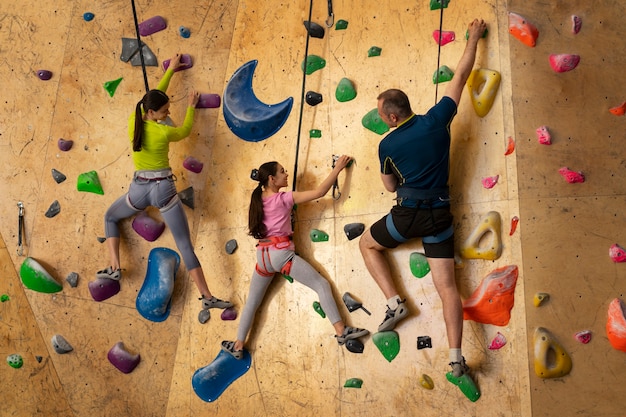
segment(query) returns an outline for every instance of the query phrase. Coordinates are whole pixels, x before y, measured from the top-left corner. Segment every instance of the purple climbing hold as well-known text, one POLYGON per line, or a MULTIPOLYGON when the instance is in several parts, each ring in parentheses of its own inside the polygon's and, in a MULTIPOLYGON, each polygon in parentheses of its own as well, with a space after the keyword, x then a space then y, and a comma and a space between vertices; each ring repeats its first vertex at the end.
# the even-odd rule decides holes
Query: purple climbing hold
POLYGON ((58 146, 60 150, 65 152, 69 151, 72 147, 74 142, 72 141, 74 140, 68 140, 61 138, 59 138, 58 142, 58 146))
POLYGON ((234 307, 229 307, 222 312, 221 317, 222 320, 227 321, 235 320, 237 317, 237 312, 234 307))
POLYGON ((140 36, 148 36, 159 31, 163 30, 168 26, 164 18, 160 16, 155 16, 142 22, 138 24, 140 36))
POLYGON ((190 171, 195 173, 199 173, 202 171, 203 167, 203 163, 199 161, 193 157, 189 156, 183 162, 183 167, 190 171))
POLYGON ((52 77, 52 72, 48 70, 38 70, 37 73, 37 75, 40 80, 45 80, 43 81, 50 80, 52 77))
POLYGON ((218 94, 210 93, 204 93, 200 94, 198 102, 196 105, 196 108, 219 108, 221 104, 221 99, 218 94))
MULTIPOLYGON (((180 65, 178 67, 174 69, 174 72, 177 72, 188 69, 192 67, 193 67, 193 62, 192 57, 188 54, 182 54, 181 57, 180 61, 180 65)), ((162 66, 163 66, 163 70, 167 70, 169 67, 171 59, 166 59, 168 60, 163 61, 162 66)))
POLYGON ((119 293, 120 289, 120 285, 119 281, 114 280, 105 278, 100 278, 88 283, 88 287, 91 295, 94 300, 99 302, 107 299, 119 293))
POLYGON ((133 355, 126 350, 124 346, 123 342, 120 341, 113 346, 109 351, 107 356, 109 360, 116 368, 122 372, 127 374, 133 371, 140 361, 140 355, 138 354, 133 355))
POLYGON ((152 218, 144 211, 142 211, 133 219, 132 226, 135 231, 146 240, 151 242, 157 240, 163 232, 165 228, 164 222, 156 220, 152 218))

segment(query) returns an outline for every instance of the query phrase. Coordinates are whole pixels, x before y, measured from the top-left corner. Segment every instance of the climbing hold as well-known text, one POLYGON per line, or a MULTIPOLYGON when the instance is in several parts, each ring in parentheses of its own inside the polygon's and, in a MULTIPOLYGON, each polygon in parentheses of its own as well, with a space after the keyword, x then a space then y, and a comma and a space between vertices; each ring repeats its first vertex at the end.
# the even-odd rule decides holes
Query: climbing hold
POLYGON ((182 203, 186 205, 192 209, 194 209, 194 196, 193 187, 189 187, 177 193, 180 199, 181 199, 182 203))
POLYGON ((320 303, 317 301, 316 300, 313 304, 314 311, 315 310, 322 318, 326 318, 326 315, 322 308, 320 303))
POLYGON ((225 245, 225 250, 227 254, 231 254, 232 255, 234 253, 238 246, 237 241, 234 239, 230 239, 225 245))
POLYGON ((47 293, 53 293, 61 291, 62 287, 44 268, 44 267, 31 257, 27 257, 23 262, 20 269, 20 274, 21 280, 25 287, 38 292, 47 293))
POLYGON ((453 31, 446 31, 434 30, 432 35, 435 42, 439 44, 441 46, 443 46, 455 40, 455 32, 453 31))
POLYGON ((573 171, 566 167, 562 167, 558 171, 568 183, 584 183, 585 179, 584 174, 580 171, 573 171))
POLYGON ((112 97, 113 97, 117 88, 123 79, 121 76, 120 78, 110 81, 105 82, 103 86, 111 98, 112 97))
POLYGON ((622 115, 626 114, 626 102, 624 102, 619 106, 614 107, 610 109, 609 108, 609 112, 613 114, 619 116, 624 116, 622 115))
POLYGON ((432 348, 432 341, 430 336, 418 336, 417 339, 417 349, 420 350, 426 348, 432 348))
POLYGON ((592 333, 590 330, 585 330, 575 333, 574 338, 583 344, 587 344, 591 341, 592 333))
MULTIPOLYGON (((486 28, 482 35, 482 38, 486 38, 488 34, 488 28, 486 28)), ((469 40, 469 29, 467 29, 465 35, 465 40, 469 40)))
POLYGON ((165 229, 165 223, 162 221, 156 220, 149 216, 145 210, 136 215, 132 222, 132 228, 142 237, 146 240, 152 242, 159 238, 165 229))
POLYGON ((482 218, 480 222, 463 244, 460 249, 460 255, 467 259, 480 259, 495 260, 499 258, 502 252, 501 231, 501 218, 499 213, 494 211, 490 211, 482 218), (491 238, 486 247, 482 248, 478 245, 484 240, 483 237, 490 232, 491 238))
POLYGON ((93 20, 95 16, 93 13, 89 12, 85 12, 83 15, 83 19, 88 22, 93 20))
POLYGON ((52 72, 48 70, 38 70, 37 73, 37 75, 40 80, 45 80, 43 81, 50 80, 52 77, 52 72))
POLYGON ((90 192, 102 195, 104 194, 98 175, 96 171, 88 171, 90 172, 83 173, 78 176, 77 185, 78 191, 90 192))
POLYGON ((66 180, 67 177, 59 171, 53 168, 51 171, 53 177, 55 181, 59 184, 66 180))
POLYGON ((553 70, 558 73, 567 72, 572 70, 576 68, 580 61, 580 56, 575 54, 551 54, 549 58, 550 64, 553 70))
POLYGON ((500 85, 501 77, 500 73, 494 70, 480 68, 471 72, 467 82, 467 86, 472 104, 478 116, 483 117, 488 114, 493 104, 500 85))
POLYGON ((324 242, 329 240, 329 238, 328 234, 324 232, 317 229, 312 229, 310 233, 310 237, 313 242, 324 242))
POLYGON ((129 373, 133 371, 140 361, 140 354, 132 354, 128 351, 126 349, 122 341, 115 344, 109 351, 107 356, 109 361, 119 370, 124 373, 129 373))
POLYGON ((435 10, 445 8, 447 8, 450 0, 430 0, 430 10, 435 10))
POLYGON ((517 226, 519 222, 519 217, 517 216, 513 216, 511 220, 511 225, 510 229, 509 236, 511 236, 515 233, 517 226))
POLYGON ((437 69, 433 75, 433 84, 436 84, 450 81, 454 77, 454 73, 450 68, 445 65, 442 65, 438 70, 437 69))
POLYGON ((571 371, 572 363, 570 356, 549 331, 545 328, 539 327, 534 331, 534 367, 536 375, 542 378, 553 378, 562 377, 566 375, 571 371))
POLYGON ((539 292, 534 295, 533 299, 533 303, 535 307, 538 307, 549 300, 549 293, 539 292))
POLYGON ((39 364, 40 363, 41 363, 43 358, 42 356, 35 356, 35 357, 39 364))
POLYGON ((70 150, 72 147, 74 142, 72 141, 74 140, 66 140, 60 137, 57 143, 60 150, 65 152, 70 150))
POLYGON ((70 353, 73 349, 73 348, 62 335, 57 334, 52 337, 51 342, 52 346, 56 353, 61 354, 70 353))
POLYGON ((288 282, 293 283, 294 281, 292 277, 286 274, 283 274, 283 276, 288 282))
POLYGON ((551 136, 547 126, 543 125, 536 129, 536 134, 538 139, 538 143, 546 145, 551 145, 551 136))
POLYGON ((336 99, 340 102, 345 102, 353 100, 357 95, 357 93, 352 82, 348 79, 344 77, 340 81, 337 86, 335 94, 336 99))
POLYGON ((88 283, 88 287, 92 298, 96 301, 103 301, 119 293, 120 289, 120 285, 119 281, 106 278, 99 278, 94 281, 88 283))
POLYGON ((505 337, 502 333, 498 332, 488 347, 488 349, 493 350, 497 350, 501 348, 505 345, 507 341, 505 337))
POLYGON ((203 309, 205 310, 201 310, 198 315, 198 320, 201 324, 205 324, 210 318, 211 314, 209 309, 203 309))
POLYGON ((453 384, 459 387, 461 391, 470 401, 475 402, 480 398, 481 394, 478 388, 475 383, 471 377, 467 372, 460 377, 456 377, 449 371, 446 375, 447 380, 453 384))
POLYGON ((203 167, 203 163, 191 156, 188 156, 183 162, 183 167, 190 171, 195 173, 199 173, 202 171, 203 167))
POLYGON ((223 310, 220 317, 224 321, 231 321, 236 319, 237 317, 237 312, 234 307, 230 307, 223 310))
POLYGON ((310 129, 309 133, 309 137, 312 138, 321 138, 322 134, 321 130, 317 129, 310 129))
POLYGON ((571 16, 572 26, 572 32, 573 34, 577 34, 580 32, 582 25, 582 20, 579 16, 575 15, 573 15, 571 16))
POLYGON ((344 383, 344 387, 349 388, 361 388, 363 383, 362 379, 358 378, 350 378, 344 383))
POLYGON ((346 341, 345 345, 349 352, 360 354, 358 353, 363 353, 364 349, 364 346, 362 342, 357 339, 351 339, 347 341, 346 341))
POLYGON ((367 113, 362 119, 362 125, 369 130, 370 130, 377 134, 381 135, 389 131, 389 126, 381 119, 377 108, 374 108, 367 113))
POLYGON ((7 360, 8 365, 16 369, 22 368, 23 364, 23 359, 21 355, 17 354, 10 354, 12 355, 8 355, 6 360, 7 360))
POLYGON ((6 294, 2 294, 0 297, 0 302, 4 302, 9 301, 10 297, 6 294))
POLYGON ((301 69, 308 75, 310 75, 316 71, 325 67, 326 65, 326 60, 319 56, 315 55, 308 55, 301 65, 301 69))
POLYGON ((274 134, 284 125, 291 110, 294 99, 290 97, 282 102, 271 105, 264 104, 256 97, 252 88, 252 80, 258 60, 252 60, 240 67, 233 75, 229 81, 224 92, 222 109, 226 123, 234 134, 247 141, 256 142, 266 139, 274 134))
POLYGON ((368 53, 368 57, 374 57, 382 55, 381 54, 382 50, 381 48, 376 46, 373 46, 369 48, 368 53))
POLYGON ((348 25, 348 21, 341 19, 337 21, 335 25, 335 30, 343 30, 347 29, 348 25))
POLYGON ((136 38, 122 38, 122 51, 120 55, 120 59, 122 62, 126 62, 130 61, 133 66, 142 66, 141 55, 143 55, 143 65, 148 66, 158 66, 157 58, 147 45, 142 42, 141 45, 141 54, 139 54, 139 45, 136 38))
POLYGON ((160 247, 151 249, 149 255, 147 269, 144 281, 136 299, 136 307, 139 313, 145 318, 154 322, 161 322, 167 319, 169 315, 176 274, 180 264, 180 258, 179 254, 172 250, 167 248, 160 247))
POLYGON ((221 99, 219 95, 212 93, 203 93, 199 95, 199 99, 196 105, 196 108, 219 108, 221 104, 221 99))
POLYGON ((371 315, 371 314, 366 308, 362 306, 362 303, 353 298, 349 292, 347 292, 343 294, 342 299, 347 308, 350 313, 358 309, 362 309, 363 311, 369 315, 371 315))
POLYGON ((426 374, 422 374, 419 379, 420 386, 426 389, 430 390, 434 389, 434 383, 431 377, 426 374))
POLYGON ((322 94, 313 91, 309 91, 306 93, 306 97, 305 99, 306 103, 312 106, 314 106, 322 102, 323 98, 322 94))
POLYGON ((535 26, 520 15, 512 12, 508 12, 509 33, 524 44, 530 47, 535 47, 539 32, 535 26))
POLYGON ((106 237, 97 237, 98 242, 100 243, 104 243, 106 241, 106 237))
MULTIPOLYGON (((190 54, 182 54, 179 63, 180 64, 176 69, 175 67, 174 72, 179 72, 193 67, 193 60, 190 54)), ((163 70, 166 71, 169 67, 171 60, 172 59, 167 59, 162 62, 162 64, 163 70)))
POLYGON ((427 259, 425 255, 418 252, 414 252, 410 254, 409 263, 410 269, 413 275, 418 278, 422 278, 426 276, 430 271, 430 267, 427 259))
POLYGON ((606 327, 607 335, 610 343, 614 349, 626 352, 626 320, 625 313, 626 307, 621 299, 617 298, 610 303, 608 310, 608 315, 606 327))
POLYGON ((161 16, 155 16, 142 22, 138 26, 140 35, 145 37, 153 34, 159 31, 164 30, 167 26, 165 19, 161 16))
POLYGON ((505 152, 505 156, 509 155, 513 153, 515 149, 515 142, 514 140, 510 135, 507 139, 507 146, 505 152))
POLYGON ((626 262, 626 250, 616 243, 611 246, 609 250, 609 255, 612 261, 617 263, 626 262))
POLYGON ((496 176, 484 177, 480 180, 484 188, 489 189, 493 188, 497 183, 499 178, 499 175, 494 175, 496 176))
POLYGON ((492 324, 498 326, 503 326, 507 325, 510 319, 510 312, 514 304, 514 295, 518 274, 518 267, 515 265, 508 265, 494 270, 488 274, 474 291, 470 297, 463 302, 464 319, 486 324, 492 324))
POLYGON ((390 362, 396 357, 399 352, 400 348, 400 343, 398 333, 392 330, 393 331, 388 331, 378 332, 373 335, 372 339, 374 343, 384 357, 390 362))
POLYGON ((59 214, 61 209, 60 204, 56 199, 50 206, 44 215, 49 218, 55 217, 58 213, 59 214))
POLYGON ((303 23, 308 33, 311 37, 322 39, 324 38, 325 32, 324 28, 320 25, 315 22, 307 21, 303 21, 303 23))
POLYGON ((365 229, 365 225, 362 223, 349 223, 351 224, 346 224, 344 227, 344 232, 349 240, 352 240, 359 236, 363 233, 365 229))
POLYGON ((66 278, 66 282, 68 282, 69 283, 71 287, 75 288, 77 287, 79 275, 75 272, 70 272, 66 278))
POLYGON ((189 38, 191 34, 189 29, 184 26, 180 26, 179 29, 179 33, 181 37, 185 38, 189 38))

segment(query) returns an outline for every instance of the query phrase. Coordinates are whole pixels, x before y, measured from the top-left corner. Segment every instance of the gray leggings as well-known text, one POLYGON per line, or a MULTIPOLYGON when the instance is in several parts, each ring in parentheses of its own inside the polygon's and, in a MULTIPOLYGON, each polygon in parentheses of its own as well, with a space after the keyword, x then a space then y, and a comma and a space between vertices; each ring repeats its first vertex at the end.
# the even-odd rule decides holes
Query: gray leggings
MULTIPOLYGON (((257 264, 269 273, 274 274, 279 272, 291 259, 292 263, 289 276, 317 292, 323 310, 332 324, 342 320, 332 293, 330 285, 326 279, 322 276, 309 264, 290 249, 270 249, 266 252, 259 246, 257 250, 257 264)), ((237 339, 245 341, 254 320, 255 315, 274 276, 263 276, 255 269, 252 276, 248 297, 242 313, 237 335, 237 339)))
POLYGON ((200 262, 195 254, 190 235, 190 231, 186 215, 172 178, 151 181, 135 178, 130 185, 128 193, 120 197, 110 206, 105 215, 105 237, 120 237, 118 222, 134 215, 150 206, 158 208, 167 226, 171 231, 188 271, 200 267, 200 262))

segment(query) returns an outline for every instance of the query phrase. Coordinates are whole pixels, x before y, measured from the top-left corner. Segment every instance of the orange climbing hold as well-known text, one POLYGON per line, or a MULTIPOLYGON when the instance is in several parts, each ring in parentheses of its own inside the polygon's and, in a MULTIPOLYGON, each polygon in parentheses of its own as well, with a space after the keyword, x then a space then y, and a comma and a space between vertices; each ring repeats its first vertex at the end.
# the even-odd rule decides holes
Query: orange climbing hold
POLYGON ((607 334, 609 341, 614 348, 626 352, 626 327, 625 306, 622 300, 616 297, 610 304, 608 310, 608 317, 606 327, 607 334))
POLYGON ((508 324, 510 319, 510 312, 514 304, 514 295, 518 274, 518 268, 515 264, 496 269, 486 276, 479 286, 469 298, 463 303, 464 319, 486 324, 491 324, 499 326, 504 326, 508 324))
POLYGON ((619 106, 614 107, 610 109, 609 108, 609 112, 617 116, 624 116, 622 115, 626 114, 626 102, 624 102, 619 106))
POLYGON ((509 155, 513 153, 515 149, 515 142, 514 140, 510 135, 507 140, 507 146, 505 152, 505 156, 509 155))
POLYGON ((508 13, 509 26, 509 30, 510 34, 527 46, 532 47, 536 46, 536 41, 539 35, 537 28, 520 15, 512 12, 508 13))

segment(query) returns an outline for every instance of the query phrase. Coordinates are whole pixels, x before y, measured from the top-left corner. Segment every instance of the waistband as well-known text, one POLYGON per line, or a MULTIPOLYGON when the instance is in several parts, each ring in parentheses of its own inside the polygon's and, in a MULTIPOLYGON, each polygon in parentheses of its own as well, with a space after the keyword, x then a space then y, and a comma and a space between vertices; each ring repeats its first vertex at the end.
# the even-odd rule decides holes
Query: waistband
POLYGON ((427 190, 423 190, 405 187, 397 188, 397 197, 398 205, 405 207, 426 209, 444 207, 449 205, 449 200, 450 200, 448 187, 444 187, 427 190))
POLYGON ((167 179, 173 177, 173 174, 171 168, 165 168, 167 169, 155 170, 139 170, 134 172, 134 177, 145 180, 160 180, 167 179))

